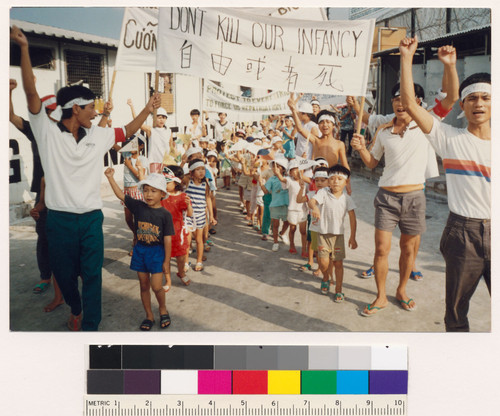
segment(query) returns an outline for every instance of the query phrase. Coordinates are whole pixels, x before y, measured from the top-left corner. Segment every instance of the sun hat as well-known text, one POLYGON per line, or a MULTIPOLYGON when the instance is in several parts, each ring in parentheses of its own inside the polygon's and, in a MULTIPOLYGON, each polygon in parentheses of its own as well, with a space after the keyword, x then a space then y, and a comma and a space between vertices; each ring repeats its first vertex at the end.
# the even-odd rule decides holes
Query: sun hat
POLYGON ((306 102, 303 102, 299 104, 298 109, 299 112, 309 114, 313 114, 313 109, 311 104, 306 102))
POLYGON ((144 186, 144 185, 148 185, 163 192, 167 193, 166 186, 166 179, 163 174, 157 173, 150 173, 144 180, 140 181, 138 185, 140 190, 142 191, 144 186))
POLYGON ((167 118, 168 118, 168 117, 167 113, 165 109, 161 107, 160 106, 157 110, 156 115, 159 116, 163 116, 167 118))

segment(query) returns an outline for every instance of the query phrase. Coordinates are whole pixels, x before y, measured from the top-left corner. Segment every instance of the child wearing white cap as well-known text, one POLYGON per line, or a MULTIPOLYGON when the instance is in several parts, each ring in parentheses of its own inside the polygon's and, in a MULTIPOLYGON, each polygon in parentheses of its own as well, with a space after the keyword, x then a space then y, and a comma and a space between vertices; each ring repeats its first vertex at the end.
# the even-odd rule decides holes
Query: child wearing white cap
POLYGON ((265 182, 260 177, 260 185, 265 194, 272 194, 272 199, 269 206, 273 233, 273 242, 272 251, 279 251, 279 237, 286 243, 287 237, 285 233, 289 225, 287 220, 289 197, 288 190, 283 188, 282 184, 277 175, 279 171, 282 176, 285 174, 288 164, 287 160, 284 158, 278 158, 272 161, 273 171, 274 175, 265 182), (283 226, 280 233, 279 230, 280 221, 283 221, 283 226))
POLYGON ((159 304, 160 322, 160 328, 165 329, 170 325, 171 321, 165 302, 165 292, 163 286, 163 275, 165 274, 169 283, 170 279, 171 236, 175 234, 171 213, 162 206, 162 199, 167 196, 166 180, 162 174, 153 173, 138 184, 144 195, 144 201, 134 199, 124 194, 114 179, 114 168, 107 168, 105 174, 117 198, 124 202, 133 214, 137 236, 137 243, 134 249, 130 267, 137 272, 140 283, 140 289, 141 299, 146 315, 139 328, 144 331, 150 331, 155 321, 151 305, 151 291, 152 289, 159 304))
MULTIPOLYGON (((149 163, 149 171, 152 173, 161 173, 163 161, 165 154, 169 152, 170 148, 174 147, 173 134, 172 130, 168 135, 168 127, 166 126, 167 116, 166 110, 161 107, 157 109, 156 117, 153 121, 153 126, 142 124, 141 128, 145 133, 148 139, 147 156, 149 163)), ((132 100, 128 98, 127 103, 131 110, 132 116, 135 117, 135 112, 132 100)))
POLYGON ((299 169, 299 164, 297 160, 293 159, 288 164, 288 176, 284 177, 278 169, 275 174, 282 183, 283 189, 287 189, 289 194, 289 200, 287 216, 287 220, 290 226, 289 233, 290 247, 289 252, 293 254, 297 253, 294 240, 295 232, 298 224, 301 237, 302 251, 301 253, 302 257, 307 258, 306 245, 307 247, 306 236, 307 210, 306 204, 303 202, 297 202, 297 197, 301 190, 299 182, 301 177, 299 169))

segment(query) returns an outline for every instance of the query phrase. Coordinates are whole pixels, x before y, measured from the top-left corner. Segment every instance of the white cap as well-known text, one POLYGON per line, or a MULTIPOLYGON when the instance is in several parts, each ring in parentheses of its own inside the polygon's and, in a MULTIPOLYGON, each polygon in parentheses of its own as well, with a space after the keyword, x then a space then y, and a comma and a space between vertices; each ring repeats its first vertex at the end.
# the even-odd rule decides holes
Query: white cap
POLYGON ((199 142, 209 142, 209 138, 205 136, 204 137, 200 137, 199 142))
POLYGON ((209 156, 213 156, 217 158, 218 156, 216 152, 214 151, 211 151, 207 152, 206 156, 209 157, 209 156))
POLYGON ((277 136, 275 136, 271 141, 271 145, 273 145, 278 142, 282 142, 283 141, 281 137, 277 136))
POLYGON ((157 117, 158 116, 161 116, 168 117, 167 113, 165 109, 161 107, 159 107, 156 112, 157 117))
POLYGON ((293 159, 288 163, 288 171, 293 170, 291 169, 298 168, 299 166, 299 162, 297 160, 293 159))
POLYGON ((301 102, 298 107, 298 111, 303 113, 312 114, 313 114, 313 109, 311 104, 306 102, 301 102))
POLYGON ((186 150, 185 154, 186 158, 188 158, 193 155, 198 153, 203 154, 203 149, 199 147, 190 147, 186 150))
POLYGON ((286 169, 287 169, 288 165, 288 160, 286 158, 282 157, 277 157, 277 158, 271 161, 272 162, 276 163, 282 166, 286 169))
POLYGON ((149 185, 154 188, 164 192, 167 193, 166 186, 166 180, 163 174, 155 173, 151 173, 151 174, 147 176, 147 178, 141 181, 140 181, 138 185, 142 192, 144 184, 145 185, 149 185))

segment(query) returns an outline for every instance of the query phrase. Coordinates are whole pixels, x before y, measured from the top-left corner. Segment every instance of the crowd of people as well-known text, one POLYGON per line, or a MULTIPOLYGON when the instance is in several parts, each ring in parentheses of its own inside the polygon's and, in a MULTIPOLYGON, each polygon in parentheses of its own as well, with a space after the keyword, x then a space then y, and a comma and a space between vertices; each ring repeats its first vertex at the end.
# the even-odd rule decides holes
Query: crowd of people
MULTIPOLYGON (((385 287, 392 233, 397 225, 401 230, 399 267, 400 281, 395 295, 404 311, 415 311, 418 305, 406 292, 408 279, 422 280, 423 274, 414 267, 421 236, 425 229, 425 180, 438 174, 436 153, 442 158, 447 178, 450 215, 440 246, 446 263, 446 307, 445 322, 447 331, 469 331, 467 316, 470 299, 482 275, 490 289, 490 118, 491 82, 488 74, 476 74, 459 85, 454 47, 442 46, 437 53, 443 67, 442 93, 432 108, 424 108, 424 90, 412 81, 412 59, 419 41, 413 37, 401 41, 401 81, 391 91, 393 114, 379 115, 366 111, 354 97, 347 97, 345 106, 323 106, 315 97, 310 103, 292 93, 288 101, 289 114, 265 116, 257 124, 232 123, 222 111, 216 118, 194 108, 190 114, 192 121, 182 134, 174 134, 167 126, 167 113, 160 105, 160 96, 155 93, 137 116, 132 101, 128 100, 133 119, 127 126, 112 129, 107 122, 114 105, 106 103, 100 122, 95 126, 94 93, 82 86, 63 87, 55 96, 40 98, 35 86, 26 36, 14 26, 10 38, 20 46, 22 80, 29 111, 29 123, 14 114, 11 101, 11 121, 32 140, 34 156, 42 160, 31 188, 38 195, 32 215, 37 222, 38 243, 37 248, 41 278, 33 293, 45 292, 54 275, 55 298, 45 309, 49 312, 64 302, 72 308, 67 327, 72 330, 97 330, 101 319, 101 290, 103 254, 101 183, 104 155, 112 146, 123 155, 123 188, 115 181, 113 167, 104 172, 114 193, 124 206, 125 222, 132 232, 131 269, 137 272, 146 317, 138 328, 148 332, 155 324, 150 291, 158 301, 160 329, 169 328, 171 321, 164 297, 171 288, 171 258, 176 257, 176 275, 185 286, 192 284, 188 271, 201 272, 213 243, 210 236, 217 232, 217 186, 227 190, 237 183, 240 208, 249 227, 253 227, 264 240, 273 238, 272 251, 286 250, 305 259, 299 270, 323 277, 318 292, 327 295, 333 286, 333 301, 343 303, 343 262, 345 258, 344 223, 348 217, 350 233, 346 243, 350 249, 357 249, 355 204, 352 198, 349 161, 355 151, 367 167, 374 168, 385 155, 385 163, 375 202, 375 254, 372 267, 362 275, 376 278, 377 298, 360 312, 366 318, 379 314, 388 304, 385 287), (460 130, 441 122, 458 99, 469 126, 460 130), (357 119, 364 127, 364 135, 355 129, 357 119), (144 124, 152 112, 153 126, 144 124), (79 275, 82 280, 82 290, 77 289, 79 275)), ((11 93, 17 84, 11 79, 11 93)))

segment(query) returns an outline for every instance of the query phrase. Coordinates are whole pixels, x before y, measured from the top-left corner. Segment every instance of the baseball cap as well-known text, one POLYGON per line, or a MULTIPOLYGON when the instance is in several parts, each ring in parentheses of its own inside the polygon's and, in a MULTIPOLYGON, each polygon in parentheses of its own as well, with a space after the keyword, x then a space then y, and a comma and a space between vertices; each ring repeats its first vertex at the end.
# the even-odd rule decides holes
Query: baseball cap
POLYGON ((282 157, 279 157, 271 161, 272 162, 276 163, 282 166, 286 169, 288 168, 288 160, 286 158, 282 157))
POLYGON ((283 141, 281 137, 277 136, 275 136, 271 141, 271 145, 273 145, 278 142, 282 142, 283 141))
POLYGON ((299 164, 297 160, 293 159, 288 163, 288 171, 293 170, 291 169, 298 168, 299 166, 299 164))
POLYGON ((207 151, 206 157, 213 156, 217 158, 218 156, 216 152, 214 151, 209 151, 208 153, 207 151))
POLYGON ((299 112, 309 114, 313 114, 313 109, 311 104, 306 102, 303 102, 299 104, 298 109, 299 112))
POLYGON ((185 151, 186 158, 188 158, 193 155, 197 153, 199 153, 203 154, 203 149, 199 147, 190 147, 185 151))
POLYGON ((165 109, 161 107, 160 106, 157 110, 156 115, 159 116, 163 116, 168 118, 168 117, 167 113, 165 109))
POLYGON ((138 185, 141 191, 142 191, 144 185, 148 185, 163 192, 167 193, 166 186, 166 180, 163 174, 157 173, 151 173, 151 174, 147 176, 144 180, 140 181, 138 185))

